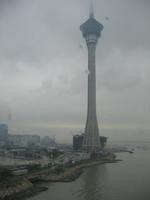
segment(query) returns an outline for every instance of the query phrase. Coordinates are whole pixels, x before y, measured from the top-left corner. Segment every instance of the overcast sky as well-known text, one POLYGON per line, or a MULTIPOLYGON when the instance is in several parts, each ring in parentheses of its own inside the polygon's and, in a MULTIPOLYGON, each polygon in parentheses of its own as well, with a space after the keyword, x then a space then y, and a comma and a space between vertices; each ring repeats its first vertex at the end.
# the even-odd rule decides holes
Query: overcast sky
MULTIPOLYGON (((72 134, 78 133, 84 130, 86 118, 87 106, 87 50, 85 42, 78 27, 88 18, 89 12, 89 0, 0 0, 0 123, 4 123, 8 121, 8 114, 11 113, 12 117, 10 124, 10 133, 18 133, 56 134, 58 141, 70 141, 72 134)), ((150 138, 150 37, 150 0, 94 0, 95 17, 105 26, 97 48, 97 111, 100 130, 101 134, 108 135, 112 139, 119 136, 120 139, 127 139, 131 132, 133 139, 136 133, 142 140, 150 138)))

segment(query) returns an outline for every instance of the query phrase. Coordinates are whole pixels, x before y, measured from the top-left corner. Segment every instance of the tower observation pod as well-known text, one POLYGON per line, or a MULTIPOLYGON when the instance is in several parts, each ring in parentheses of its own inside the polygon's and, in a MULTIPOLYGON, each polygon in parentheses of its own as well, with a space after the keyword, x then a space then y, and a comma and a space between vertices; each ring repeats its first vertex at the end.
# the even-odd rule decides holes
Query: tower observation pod
POLYGON ((98 41, 101 35, 101 33, 104 27, 95 19, 94 14, 93 4, 91 2, 90 14, 89 18, 85 23, 80 26, 80 29, 86 42, 88 50, 88 68, 89 72, 88 77, 88 99, 87 114, 87 118, 86 123, 85 132, 83 140, 83 150, 84 150, 91 153, 94 152, 98 151, 100 148, 100 138, 98 124, 97 120, 96 105, 96 61, 96 49, 98 41))

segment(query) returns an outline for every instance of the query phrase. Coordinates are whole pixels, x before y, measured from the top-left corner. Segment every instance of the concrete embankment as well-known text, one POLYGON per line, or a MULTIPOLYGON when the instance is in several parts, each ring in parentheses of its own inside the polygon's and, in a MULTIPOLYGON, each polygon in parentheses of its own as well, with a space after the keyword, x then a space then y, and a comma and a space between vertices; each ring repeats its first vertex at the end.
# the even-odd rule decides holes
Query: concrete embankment
POLYGON ((66 170, 64 171, 66 172, 62 172, 58 174, 56 173, 50 173, 50 174, 46 176, 41 179, 40 180, 40 181, 45 182, 69 182, 73 181, 79 177, 83 172, 83 170, 77 167, 72 167, 66 170))
POLYGON ((70 182, 75 180, 83 173, 85 169, 93 166, 107 163, 115 163, 120 161, 122 160, 118 160, 114 159, 116 160, 112 159, 114 160, 104 160, 90 161, 86 161, 78 165, 67 169, 63 172, 56 174, 58 173, 50 173, 45 176, 43 176, 43 177, 39 179, 39 181, 46 182, 70 182))

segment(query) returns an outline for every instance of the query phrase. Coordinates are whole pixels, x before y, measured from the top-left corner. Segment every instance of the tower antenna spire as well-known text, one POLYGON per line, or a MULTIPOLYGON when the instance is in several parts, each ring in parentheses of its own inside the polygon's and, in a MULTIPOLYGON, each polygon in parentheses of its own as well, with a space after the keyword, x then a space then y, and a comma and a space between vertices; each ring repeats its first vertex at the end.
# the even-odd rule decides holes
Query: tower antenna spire
POLYGON ((90 0, 90 18, 94 18, 94 9, 93 0, 90 0))

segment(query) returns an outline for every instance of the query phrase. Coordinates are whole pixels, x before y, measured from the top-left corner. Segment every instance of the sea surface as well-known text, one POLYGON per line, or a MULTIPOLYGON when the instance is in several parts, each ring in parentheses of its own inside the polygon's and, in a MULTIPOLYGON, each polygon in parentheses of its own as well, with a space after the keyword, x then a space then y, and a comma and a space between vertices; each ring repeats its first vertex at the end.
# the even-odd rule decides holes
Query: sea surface
POLYGON ((77 180, 71 183, 53 183, 43 184, 49 187, 48 191, 42 193, 29 199, 30 200, 150 200, 150 143, 145 143, 143 144, 130 144, 135 150, 134 154, 125 153, 121 153, 117 154, 118 159, 119 158, 124 160, 120 162, 112 164, 106 164, 89 168, 77 180))

